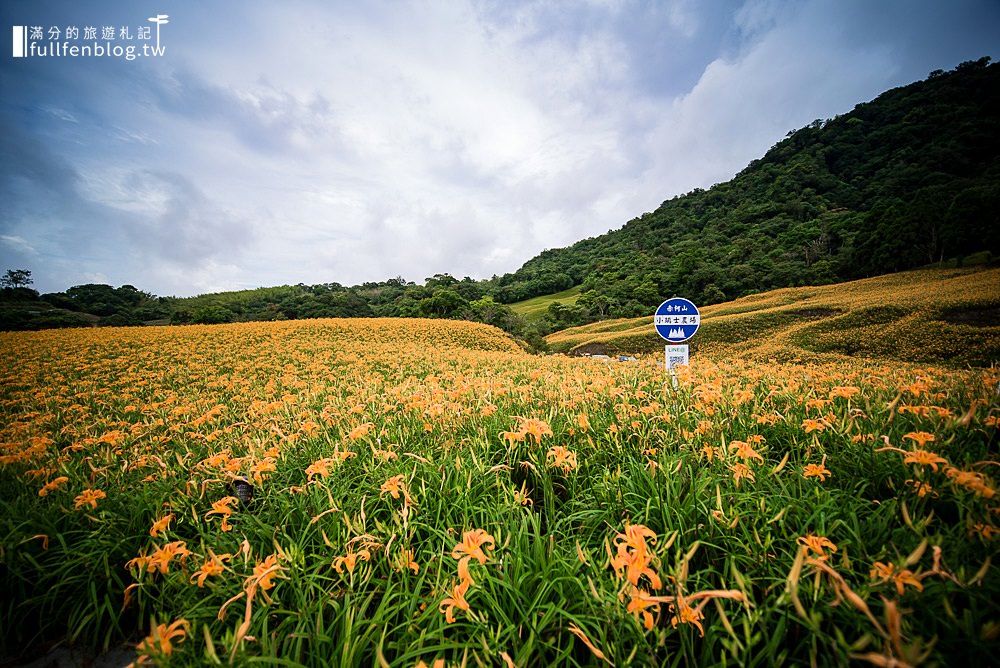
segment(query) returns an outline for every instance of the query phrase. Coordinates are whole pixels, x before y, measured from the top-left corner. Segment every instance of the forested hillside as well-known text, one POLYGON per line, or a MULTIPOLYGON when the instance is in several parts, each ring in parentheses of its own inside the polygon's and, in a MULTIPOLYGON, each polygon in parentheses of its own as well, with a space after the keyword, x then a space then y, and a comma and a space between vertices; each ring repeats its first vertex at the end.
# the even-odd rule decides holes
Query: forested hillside
POLYGON ((987 58, 962 64, 950 73, 932 72, 927 80, 889 91, 837 118, 817 121, 792 133, 728 182, 673 198, 615 231, 538 255, 515 273, 498 278, 494 294, 500 302, 514 302, 583 284, 583 293, 577 305, 602 317, 645 315, 664 298, 678 293, 706 305, 778 287, 828 283, 904 270, 982 251, 997 252, 1000 223, 1000 66, 987 58))
POLYGON ((407 316, 470 319, 488 323, 541 345, 541 336, 557 329, 612 317, 633 317, 648 314, 665 298, 681 294, 704 306, 775 288, 827 284, 951 261, 962 264, 971 253, 990 262, 1000 248, 1000 95, 1000 66, 984 58, 961 64, 952 72, 933 71, 926 80, 894 89, 833 119, 816 121, 791 133, 729 181, 673 198, 620 228, 562 249, 546 250, 515 272, 486 280, 458 279, 445 272, 416 283, 400 277, 348 287, 337 283, 271 287, 186 298, 157 297, 131 286, 83 285, 58 293, 39 295, 18 279, 7 281, 0 293, 0 330, 100 324, 201 323, 329 317, 380 317, 407 316), (549 304, 543 317, 526 318, 507 305, 571 289, 576 301, 549 304))

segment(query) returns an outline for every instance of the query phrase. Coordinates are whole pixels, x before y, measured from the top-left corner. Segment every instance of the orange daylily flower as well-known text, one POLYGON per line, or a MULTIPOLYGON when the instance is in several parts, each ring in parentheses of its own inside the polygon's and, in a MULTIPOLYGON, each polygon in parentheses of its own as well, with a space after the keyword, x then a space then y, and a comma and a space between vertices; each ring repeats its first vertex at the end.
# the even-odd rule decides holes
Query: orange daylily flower
POLYGON ((932 452, 920 449, 916 449, 904 455, 904 463, 908 464, 929 465, 934 472, 938 470, 937 464, 948 464, 948 460, 939 456, 932 452))
POLYGON ((491 547, 495 547, 495 541, 493 537, 481 529, 476 529, 463 532, 462 541, 455 545, 451 554, 452 557, 459 560, 475 558, 479 563, 485 565, 488 558, 483 549, 487 544, 491 547))
POLYGON ((260 561, 255 565, 252 576, 248 579, 251 584, 256 584, 259 589, 266 591, 272 589, 275 585, 274 580, 278 575, 281 568, 278 563, 276 554, 271 554, 262 561, 260 561))
POLYGON ((57 490, 62 485, 68 482, 69 478, 66 476, 60 476, 46 483, 38 492, 38 496, 43 497, 47 496, 51 492, 57 490))
POLYGON ((159 536, 159 534, 165 531, 174 517, 173 512, 153 522, 149 535, 155 538, 159 536))
POLYGON ((562 446, 553 446, 548 451, 547 456, 550 461, 550 466, 560 468, 562 468, 564 472, 568 472, 576 468, 577 464, 577 459, 576 454, 570 451, 566 448, 562 446))
POLYGON ((826 455, 824 455, 821 464, 808 464, 804 466, 803 477, 807 478, 816 477, 821 481, 825 481, 826 477, 832 475, 830 471, 825 466, 826 455))
POLYGON ((807 419, 803 420, 802 425, 806 433, 817 432, 823 432, 829 425, 827 421, 823 418, 817 419, 807 419))
POLYGON ((74 509, 79 509, 87 505, 89 505, 96 510, 98 500, 106 498, 106 494, 103 490, 86 489, 74 499, 75 502, 74 509))
POLYGON ((312 481, 313 477, 317 475, 323 477, 327 477, 330 472, 330 467, 336 463, 336 458, 324 458, 315 461, 307 467, 305 471, 309 481, 312 481))
POLYGON ((368 435, 374 427, 374 425, 369 423, 365 423, 356 427, 348 434, 348 438, 353 441, 364 437, 368 435))
POLYGON ((885 564, 881 562, 875 562, 870 572, 870 577, 880 579, 883 583, 892 580, 900 597, 904 594, 905 585, 909 585, 914 587, 919 591, 923 590, 922 584, 919 578, 909 569, 896 569, 894 564, 885 564))
POLYGON ((657 598, 637 587, 633 587, 631 594, 631 598, 626 608, 628 612, 641 616, 643 620, 643 626, 647 631, 652 629, 659 615, 660 609, 660 605, 657 598))
POLYGON ((935 441, 936 439, 935 435, 924 431, 920 431, 918 432, 910 432, 902 436, 905 439, 913 440, 916 444, 916 448, 922 448, 926 443, 935 441))
POLYGON ((404 480, 406 475, 400 474, 390 478, 383 483, 380 489, 380 496, 387 493, 394 499, 399 499, 401 495, 406 505, 415 505, 408 491, 404 480))
POLYGON ((172 656, 174 639, 184 640, 190 627, 188 620, 180 619, 168 625, 160 624, 155 627, 152 633, 135 647, 140 654, 136 661, 137 665, 152 665, 152 655, 172 656))
POLYGON ((229 554, 225 554, 217 556, 210 552, 210 556, 197 571, 194 572, 190 578, 192 582, 196 581, 199 588, 203 587, 205 582, 208 577, 222 574, 225 570, 222 562, 233 557, 229 554))
POLYGON ((206 513, 205 518, 206 520, 210 515, 217 514, 222 516, 221 531, 226 532, 230 531, 232 527, 228 522, 228 518, 234 512, 230 505, 239 502, 239 498, 232 496, 227 496, 212 503, 212 510, 206 513))
POLYGON ((729 467, 732 472, 735 485, 738 488, 742 479, 745 478, 752 482, 756 480, 753 472, 747 465, 740 462, 729 467))
POLYGON ((798 543, 817 555, 816 559, 822 561, 828 559, 830 555, 826 553, 827 548, 832 552, 836 552, 837 548, 835 544, 827 538, 822 536, 817 536, 813 534, 807 534, 806 536, 797 538, 798 543))
POLYGON ((658 575, 650 566, 654 556, 646 542, 647 537, 655 544, 657 538, 655 532, 641 524, 626 524, 624 532, 617 535, 615 541, 617 553, 612 560, 611 565, 619 575, 624 570, 626 578, 633 586, 637 587, 640 578, 645 575, 653 589, 662 589, 662 582, 658 575))
POLYGON ((465 600, 465 596, 471 584, 470 580, 461 580, 451 588, 451 596, 443 599, 439 606, 439 611, 445 614, 446 622, 450 624, 455 621, 454 612, 456 608, 466 611, 470 611, 470 604, 465 600))
POLYGON ((730 444, 729 448, 731 452, 735 452, 736 456, 744 460, 749 460, 756 459, 762 462, 764 461, 762 455, 757 452, 749 443, 742 441, 734 440, 730 444))
POLYGON ((676 610, 676 614, 671 619, 671 626, 676 629, 679 624, 692 624, 698 628, 700 636, 704 637, 704 629, 701 622, 704 618, 700 608, 691 608, 683 598, 678 596, 676 607, 672 603, 669 607, 672 612, 676 610))
POLYGON ((149 572, 157 570, 162 574, 168 573, 170 563, 173 559, 178 558, 182 560, 186 559, 191 553, 186 547, 186 543, 182 541, 175 541, 158 548, 146 560, 146 567, 149 572))
POLYGON ((852 386, 839 386, 831 389, 829 396, 832 398, 844 398, 849 399, 861 392, 860 388, 852 386))
POLYGON ((519 432, 523 435, 532 437, 536 444, 540 444, 542 436, 553 436, 553 432, 550 426, 545 422, 539 419, 532 418, 516 417, 521 421, 519 427, 519 432))
POLYGON ((352 574, 358 561, 369 561, 371 557, 370 551, 366 549, 362 549, 357 552, 349 552, 344 556, 339 556, 334 559, 333 566, 338 573, 342 572, 342 567, 346 569, 349 574, 352 574))

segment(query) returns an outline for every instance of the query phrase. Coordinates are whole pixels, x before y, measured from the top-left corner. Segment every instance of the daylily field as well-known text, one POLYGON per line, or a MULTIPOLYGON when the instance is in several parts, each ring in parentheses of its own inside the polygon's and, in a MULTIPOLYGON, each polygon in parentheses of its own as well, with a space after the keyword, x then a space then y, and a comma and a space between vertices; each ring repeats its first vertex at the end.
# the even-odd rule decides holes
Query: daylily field
POLYGON ((698 356, 671 381, 654 356, 631 363, 527 354, 500 331, 471 322, 396 320, 310 320, 218 326, 66 330, 0 336, 0 653, 13 657, 54 640, 99 650, 130 644, 137 662, 161 665, 413 666, 928 665, 992 665, 1000 638, 1000 577, 997 573, 999 369, 960 370, 870 361, 801 366, 698 356))

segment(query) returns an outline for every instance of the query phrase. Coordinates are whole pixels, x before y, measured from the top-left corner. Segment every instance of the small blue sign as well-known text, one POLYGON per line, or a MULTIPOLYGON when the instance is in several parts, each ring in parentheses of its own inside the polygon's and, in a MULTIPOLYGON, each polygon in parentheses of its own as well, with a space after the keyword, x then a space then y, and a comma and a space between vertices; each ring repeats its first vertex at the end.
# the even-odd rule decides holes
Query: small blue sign
POLYGON ((688 299, 676 297, 664 301, 657 309, 654 316, 654 324, 658 334, 664 339, 672 343, 681 343, 693 337, 700 325, 700 314, 698 308, 688 299))

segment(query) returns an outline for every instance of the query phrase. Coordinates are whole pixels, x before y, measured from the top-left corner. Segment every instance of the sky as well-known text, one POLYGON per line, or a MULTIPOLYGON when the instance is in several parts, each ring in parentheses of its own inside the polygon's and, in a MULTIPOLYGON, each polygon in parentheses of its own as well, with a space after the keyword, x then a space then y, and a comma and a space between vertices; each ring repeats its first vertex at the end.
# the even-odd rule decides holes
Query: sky
POLYGON ((615 229, 675 196, 728 180, 793 130, 846 112, 886 90, 984 56, 1000 59, 1000 3, 996 0, 562 0, 282 1, 137 0, 126 2, 37 1, 0 3, 5 38, 0 66, 0 269, 28 269, 39 292, 54 292, 85 283, 128 284, 160 296, 181 296, 297 283, 353 285, 399 277, 419 283, 438 273, 481 279, 513 271, 544 249, 561 247, 615 229))

